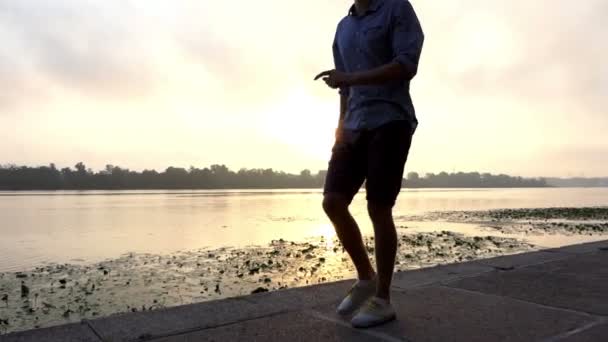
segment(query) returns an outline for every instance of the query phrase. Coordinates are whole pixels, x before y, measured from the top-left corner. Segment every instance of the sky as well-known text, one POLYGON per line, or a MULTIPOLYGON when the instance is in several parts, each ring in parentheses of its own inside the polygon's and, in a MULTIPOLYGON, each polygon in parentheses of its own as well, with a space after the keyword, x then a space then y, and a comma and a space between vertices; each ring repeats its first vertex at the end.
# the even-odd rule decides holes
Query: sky
MULTIPOLYGON (((72 166, 80 161, 97 171, 109 163, 136 170, 224 164, 231 168, 270 168, 290 172, 326 170, 338 117, 338 94, 312 78, 320 71, 332 68, 331 46, 337 23, 347 12, 352 0, 310 0, 299 3, 281 0, 233 1, 167 0, 0 0, 0 164, 72 166)), ((426 35, 418 76, 412 81, 412 93, 419 120, 406 170, 419 172, 476 171, 526 176, 608 176, 608 40, 608 3, 604 0, 567 1, 563 0, 412 0, 426 35)))

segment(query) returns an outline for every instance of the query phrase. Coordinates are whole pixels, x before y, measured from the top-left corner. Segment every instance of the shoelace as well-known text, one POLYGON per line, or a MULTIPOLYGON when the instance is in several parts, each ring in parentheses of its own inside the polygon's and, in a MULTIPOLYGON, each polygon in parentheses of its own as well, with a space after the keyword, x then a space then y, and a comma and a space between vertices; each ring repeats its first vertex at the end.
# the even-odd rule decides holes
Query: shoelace
POLYGON ((375 301, 373 300, 369 300, 367 304, 367 310, 373 311, 382 309, 382 306, 375 301))

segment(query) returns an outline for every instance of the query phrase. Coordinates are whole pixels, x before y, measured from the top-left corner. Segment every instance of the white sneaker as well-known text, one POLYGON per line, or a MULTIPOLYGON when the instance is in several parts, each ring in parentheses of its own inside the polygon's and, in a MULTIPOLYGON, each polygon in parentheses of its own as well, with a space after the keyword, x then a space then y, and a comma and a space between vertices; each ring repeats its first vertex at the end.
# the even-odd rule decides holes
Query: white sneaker
POLYGON ((356 328, 367 328, 383 324, 396 319, 396 314, 391 304, 382 298, 375 297, 370 299, 366 306, 365 306, 355 315, 351 321, 352 326, 356 328))
POLYGON ((375 294, 376 288, 376 278, 370 280, 359 280, 352 286, 347 295, 339 305, 337 309, 337 313, 341 315, 349 315, 353 313, 375 294))

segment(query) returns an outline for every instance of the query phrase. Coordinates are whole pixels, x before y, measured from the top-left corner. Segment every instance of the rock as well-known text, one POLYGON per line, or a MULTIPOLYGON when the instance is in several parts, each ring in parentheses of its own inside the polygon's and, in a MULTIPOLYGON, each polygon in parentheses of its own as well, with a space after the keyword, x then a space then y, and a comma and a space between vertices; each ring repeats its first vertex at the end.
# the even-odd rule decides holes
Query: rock
POLYGON ((304 249, 300 251, 303 255, 304 254, 311 252, 315 249, 315 246, 313 245, 309 245, 309 247, 304 249))
POLYGON ((258 287, 258 288, 252 291, 251 293, 254 294, 266 292, 270 291, 267 289, 262 287, 258 287))
POLYGON ((21 286, 21 297, 24 298, 29 296, 29 294, 30 290, 29 290, 28 286, 25 285, 24 281, 22 281, 21 286))
POLYGON ((70 314, 74 312, 73 311, 69 309, 68 309, 62 314, 64 318, 69 318, 70 314))
POLYGON ((46 302, 42 302, 43 307, 49 309, 54 309, 57 308, 53 305, 46 302))

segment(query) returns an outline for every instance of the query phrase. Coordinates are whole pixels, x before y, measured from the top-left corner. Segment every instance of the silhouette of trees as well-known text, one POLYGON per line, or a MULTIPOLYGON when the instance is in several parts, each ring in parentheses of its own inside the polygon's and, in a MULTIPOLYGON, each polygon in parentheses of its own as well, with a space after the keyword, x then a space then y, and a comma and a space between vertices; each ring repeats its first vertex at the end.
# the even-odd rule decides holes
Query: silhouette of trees
POLYGON ((504 174, 496 175, 485 173, 481 174, 477 172, 463 173, 465 172, 451 173, 442 172, 438 174, 428 173, 424 178, 420 178, 418 174, 414 172, 410 172, 402 185, 409 188, 489 188, 542 187, 547 187, 548 185, 545 179, 541 178, 533 178, 527 179, 520 177, 512 177, 504 174))
MULTIPOLYGON (((271 169, 240 169, 236 173, 224 165, 214 165, 201 169, 192 166, 188 169, 176 167, 169 167, 160 173, 155 170, 145 170, 138 172, 110 164, 106 165, 105 169, 95 172, 86 166, 83 162, 79 162, 72 168, 68 167, 58 170, 55 164, 37 167, 18 166, 11 164, 0 166, 0 190, 74 190, 97 189, 250 189, 319 188, 323 187, 326 171, 322 170, 314 174, 309 170, 303 170, 298 174, 291 174, 271 169)), ((481 174, 477 172, 465 173, 450 173, 442 172, 438 174, 429 173, 422 177, 417 172, 409 172, 402 186, 412 188, 445 188, 542 187, 548 186, 544 179, 527 179, 502 175, 481 174)))
POLYGON ((574 178, 569 178, 565 179, 559 178, 548 178, 547 182, 550 186, 561 187, 608 187, 608 178, 590 178, 576 177, 574 178))

